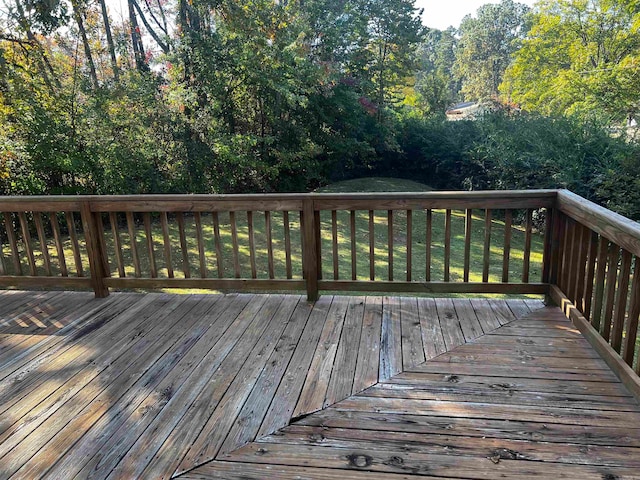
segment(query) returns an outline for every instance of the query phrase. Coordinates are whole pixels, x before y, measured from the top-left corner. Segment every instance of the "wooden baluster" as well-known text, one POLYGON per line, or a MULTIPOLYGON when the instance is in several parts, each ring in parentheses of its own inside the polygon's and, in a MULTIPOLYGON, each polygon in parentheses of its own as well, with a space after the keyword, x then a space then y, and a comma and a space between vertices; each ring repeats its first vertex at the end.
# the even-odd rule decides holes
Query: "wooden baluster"
POLYGON ((466 209, 465 214, 465 226, 464 249, 464 261, 463 282, 469 282, 470 268, 470 254, 471 248, 472 226, 472 209, 466 209))
MULTIPOLYGON (((111 268, 109 263, 108 250, 106 244, 106 238, 104 230, 103 217, 102 212, 91 212, 93 224, 97 233, 97 237, 99 257, 102 264, 102 275, 106 278, 111 276, 111 268)), ((105 286, 107 293, 108 296, 108 288, 105 286)))
POLYGON ((219 216, 217 210, 212 213, 212 220, 214 232, 214 240, 216 256, 216 264, 217 268, 218 278, 223 278, 223 260, 221 242, 219 223, 219 216))
POLYGON ((180 246, 182 254, 183 271, 184 275, 187 279, 191 277, 190 268, 190 263, 188 251, 188 245, 186 239, 184 217, 182 212, 176 213, 176 217, 178 224, 179 235, 180 241, 180 246))
POLYGON ((351 260, 352 280, 357 280, 357 257, 356 253, 357 249, 356 234, 356 212, 352 210, 350 212, 350 222, 351 244, 351 260))
POLYGON ((426 248, 425 261, 426 266, 425 279, 427 281, 431 281, 431 256, 432 234, 432 210, 428 209, 426 212, 426 233, 425 250, 426 248))
POLYGON ((594 282, 596 261, 598 245, 598 236, 594 231, 589 231, 589 242, 587 270, 585 282, 584 309, 583 313, 586 319, 591 320, 591 310, 593 295, 594 282))
MULTIPOLYGON (((239 252, 237 230, 237 225, 234 211, 229 211, 229 217, 231 230, 232 242, 232 252, 234 268, 234 275, 236 279, 241 277, 240 265, 239 260, 239 252)), ((268 213, 265 212, 265 219, 268 213)))
POLYGON ((412 210, 407 210, 407 225, 406 246, 407 260, 406 258, 407 265, 406 267, 407 271, 406 278, 408 282, 412 280, 412 232, 413 228, 412 221, 412 210))
POLYGON ((141 271, 140 262, 138 254, 136 238, 135 225, 133 216, 133 212, 126 212, 126 217, 128 229, 130 240, 130 246, 132 255, 132 259, 134 264, 135 277, 141 277, 141 271))
MULTIPOLYGON (((541 279, 542 283, 549 283, 550 273, 552 266, 551 264, 554 250, 554 230, 555 226, 553 218, 555 215, 554 209, 546 208, 545 213, 545 226, 543 256, 541 279)), ((525 252, 525 255, 530 254, 531 237, 532 227, 531 222, 532 210, 528 209, 527 214, 526 229, 528 237, 525 237, 525 243, 526 245, 528 240, 528 248, 529 252, 525 252)), ((526 257, 527 263, 526 270, 527 276, 527 280, 523 283, 528 283, 529 266, 528 263, 530 256, 526 257)), ((524 269, 523 271, 523 278, 524 276, 524 269)), ((527 249, 525 244, 525 250, 527 249)))
POLYGON ((8 240, 11 251, 14 274, 19 276, 23 275, 19 252, 17 246, 17 241, 12 218, 11 214, 8 211, 3 213, 8 240))
POLYGON ((338 245, 337 217, 336 209, 331 211, 332 229, 332 236, 333 272, 333 276, 334 280, 339 280, 339 268, 338 245))
POLYGON ((0 236, 0 275, 8 275, 7 265, 6 262, 3 250, 4 246, 3 242, 0 236))
POLYGON ((126 276, 122 251, 122 247, 119 232, 118 224, 116 214, 115 212, 110 212, 109 217, 111 230, 114 241, 114 246, 116 257, 116 263, 120 279, 126 276))
POLYGON ((591 320, 593 327, 599 332, 601 328, 602 311, 604 296, 605 279, 606 269, 606 263, 608 247, 608 240, 600 236, 597 257, 597 264, 595 285, 594 304, 593 314, 591 320))
POLYGON ((576 288, 574 293, 575 305, 581 312, 584 312, 584 300, 586 287, 585 283, 587 263, 587 258, 590 246, 590 239, 591 231, 587 228, 583 226, 581 229, 581 233, 579 241, 580 244, 578 262, 578 271, 576 288))
POLYGON ((33 276, 37 276, 37 271, 35 259, 32 246, 32 242, 28 224, 25 212, 19 212, 18 215, 20 225, 23 238, 23 242, 30 270, 30 274, 33 276))
MULTIPOLYGON (((271 213, 269 211, 265 211, 265 226, 267 243, 268 263, 268 270, 269 278, 273 280, 275 276, 274 271, 273 243, 272 240, 271 213)), ((239 272, 239 265, 238 270, 239 272)))
POLYGON ((321 280, 323 276, 322 261, 322 238, 320 213, 319 211, 315 211, 312 218, 314 223, 314 230, 316 237, 314 244, 316 249, 316 258, 318 263, 317 272, 317 276, 318 280, 321 280))
POLYGON ((627 300, 629 291, 629 285, 632 256, 629 252, 623 249, 622 252, 622 258, 617 285, 617 299, 615 305, 615 315, 612 328, 611 339, 611 347, 619 353, 621 352, 622 338, 626 313, 627 300))
POLYGON ((565 222, 563 230, 562 262, 561 267, 561 276, 559 280, 559 286, 563 292, 567 293, 567 285, 570 266, 569 267, 570 259, 570 250, 573 228, 572 220, 565 216, 564 218, 565 222))
MULTIPOLYGON (((202 223, 201 212, 194 212, 194 217, 197 243, 199 263, 200 277, 205 279, 207 276, 207 269, 204 243, 202 223)), ((232 219, 232 233, 235 226, 235 223, 232 219)))
MULTIPOLYGON (((529 283, 530 260, 532 237, 532 210, 528 208, 526 212, 525 229, 525 239, 523 255, 522 283, 529 283)), ((545 266, 551 261, 550 256, 551 242, 550 238, 551 232, 551 212, 547 210, 545 237, 549 236, 549 240, 544 244, 549 246, 549 250, 543 262, 545 266)), ((542 275, 547 279, 542 281, 548 282, 548 273, 542 275)))
POLYGON ((303 199, 303 209, 301 222, 303 229, 302 233, 303 255, 303 267, 307 290, 307 297, 308 301, 316 301, 318 297, 318 272, 319 260, 317 256, 317 248, 315 244, 317 238, 317 234, 314 230, 315 222, 314 223, 315 214, 314 201, 310 198, 303 199))
POLYGON ((563 227, 564 223, 562 220, 563 214, 558 210, 546 210, 551 213, 551 230, 549 242, 549 256, 544 258, 549 258, 549 263, 543 266, 544 270, 541 281, 554 285, 558 284, 560 277, 560 265, 562 262, 562 251, 560 247, 563 234, 563 227))
POLYGON ((371 281, 375 280, 375 247, 374 224, 374 211, 369 209, 369 255, 370 277, 371 281))
POLYGON ((482 280, 485 284, 489 279, 490 255, 491 231, 492 221, 491 219, 492 215, 492 211, 489 209, 485 209, 485 235, 484 242, 483 265, 483 273, 482 280))
POLYGON ((389 281, 393 281, 393 272, 394 254, 393 249, 394 249, 393 226, 393 210, 388 210, 388 217, 387 221, 388 225, 388 277, 389 281))
POLYGON ((157 278, 157 268, 155 258, 153 238, 151 221, 150 212, 144 212, 143 216, 143 220, 148 254, 149 259, 150 269, 151 278, 157 278))
MULTIPOLYGON (((45 270, 48 276, 52 276, 51 264, 48 246, 43 224, 41 212, 34 212, 33 215, 37 233, 43 258, 45 270)), ((2 257, 2 274, 4 274, 4 257, 2 257)), ((1 251, 1 244, 0 249, 1 251)))
POLYGON ((171 241, 168 223, 168 219, 167 212, 161 212, 160 216, 162 233, 163 235, 164 253, 164 257, 167 270, 167 274, 168 278, 174 278, 174 272, 172 263, 171 241))
POLYGON ((70 237, 76 271, 77 277, 84 277, 83 265, 82 264, 77 236, 74 217, 73 212, 67 211, 65 214, 66 221, 70 237))
POLYGON ((55 243, 58 261, 61 272, 61 276, 66 277, 68 276, 68 272, 66 262, 63 244, 61 237, 59 224, 56 212, 49 212, 49 216, 50 222, 54 236, 54 241, 55 243))
MULTIPOLYGON (((254 221, 252 211, 247 211, 247 223, 248 227, 249 247, 250 261, 251 271, 251 277, 255 279, 257 276, 256 258, 255 249, 254 221)), ((285 224, 285 235, 287 230, 288 224, 288 218, 285 224)))
POLYGON ((512 224, 512 210, 505 210, 505 219, 503 253, 502 278, 502 283, 508 283, 509 279, 509 272, 510 254, 511 246, 512 224))
POLYGON ((610 338, 610 334, 615 296, 616 286, 617 268, 619 256, 619 247, 611 242, 609 249, 608 268, 606 283, 606 299, 604 317, 604 322, 602 334, 603 338, 608 342, 610 338))
MULTIPOLYGON (((629 313, 628 321, 623 352, 623 359, 629 366, 633 366, 636 346, 636 341, 638 334, 638 328, 640 313, 640 259, 636 256, 634 260, 634 266, 629 313)), ((640 358, 637 362, 640 363, 640 358)))
POLYGON ((445 213, 445 232, 444 255, 444 281, 449 283, 450 279, 450 269, 451 247, 451 210, 447 209, 445 213))
POLYGON ((580 251, 580 241, 582 229, 582 225, 578 223, 574 223, 574 227, 572 231, 569 255, 569 266, 567 288, 565 292, 568 298, 575 304, 576 297, 575 296, 578 272, 578 263, 580 251))
POLYGON ((290 232, 289 211, 283 211, 284 236, 285 244, 285 253, 286 271, 287 279, 292 279, 292 272, 291 249, 290 232))

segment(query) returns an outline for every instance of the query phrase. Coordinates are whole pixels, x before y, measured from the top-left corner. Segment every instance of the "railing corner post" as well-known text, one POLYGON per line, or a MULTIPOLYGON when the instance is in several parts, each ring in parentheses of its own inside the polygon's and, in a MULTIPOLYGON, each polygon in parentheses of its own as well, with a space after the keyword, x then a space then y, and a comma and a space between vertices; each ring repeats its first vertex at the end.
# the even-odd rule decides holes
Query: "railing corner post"
POLYGON ((109 292, 108 288, 105 284, 104 279, 107 275, 105 265, 107 261, 103 247, 103 240, 101 236, 102 229, 98 227, 96 218, 95 218, 91 209, 90 201, 87 200, 82 202, 81 211, 81 216, 86 242, 90 268, 91 282, 96 298, 104 298, 108 296, 109 292))
POLYGON ((307 295, 308 301, 316 301, 318 298, 318 262, 316 244, 316 237, 314 217, 314 200, 310 197, 306 197, 303 201, 303 210, 302 212, 304 220, 303 239, 304 248, 303 267, 305 276, 307 295))

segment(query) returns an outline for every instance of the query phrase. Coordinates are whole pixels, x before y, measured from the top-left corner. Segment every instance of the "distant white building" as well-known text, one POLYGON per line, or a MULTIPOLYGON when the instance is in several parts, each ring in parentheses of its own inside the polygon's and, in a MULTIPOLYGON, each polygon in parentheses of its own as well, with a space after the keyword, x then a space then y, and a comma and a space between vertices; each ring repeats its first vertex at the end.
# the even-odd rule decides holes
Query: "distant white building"
POLYGON ((473 120, 479 118, 490 110, 489 105, 477 102, 464 102, 455 105, 445 111, 447 120, 451 121, 466 120, 473 120))

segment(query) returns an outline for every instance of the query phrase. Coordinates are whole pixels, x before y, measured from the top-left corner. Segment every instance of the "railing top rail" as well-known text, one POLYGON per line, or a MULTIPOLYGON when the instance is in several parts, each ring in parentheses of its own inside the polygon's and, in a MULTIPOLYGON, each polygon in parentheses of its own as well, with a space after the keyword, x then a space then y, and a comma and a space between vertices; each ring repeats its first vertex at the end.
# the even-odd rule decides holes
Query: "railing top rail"
POLYGON ((565 214, 633 254, 640 256, 640 224, 630 219, 596 204, 568 190, 559 190, 557 198, 557 207, 565 214))
POLYGON ((557 190, 523 190, 519 191, 469 191, 405 192, 366 193, 330 193, 236 194, 200 194, 104 195, 90 195, 10 196, 0 197, 0 210, 8 211, 31 210, 38 211, 57 210, 80 210, 82 202, 90 202, 92 211, 160 211, 271 210, 301 210, 303 200, 313 199, 324 209, 355 208, 416 208, 427 205, 431 208, 518 208, 552 206, 557 194, 557 190))

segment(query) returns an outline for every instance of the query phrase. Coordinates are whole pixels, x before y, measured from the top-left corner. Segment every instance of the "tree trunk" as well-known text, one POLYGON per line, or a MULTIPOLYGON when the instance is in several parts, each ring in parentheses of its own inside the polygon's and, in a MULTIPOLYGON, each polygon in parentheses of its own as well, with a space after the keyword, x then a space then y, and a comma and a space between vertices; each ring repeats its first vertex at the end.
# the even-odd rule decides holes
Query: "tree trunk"
POLYGON ((116 82, 119 82, 119 71, 115 52, 115 48, 110 25, 110 21, 107 10, 105 0, 99 0, 101 7, 105 31, 107 40, 108 48, 110 54, 114 78, 116 82))
POLYGON ((169 52, 169 48, 168 44, 162 41, 155 31, 151 26, 147 20, 142 10, 136 0, 130 0, 130 4, 132 4, 137 11, 148 32, 154 39, 158 45, 162 49, 165 54, 169 52))
POLYGON ((132 0, 128 0, 129 14, 130 19, 131 35, 134 54, 135 62, 137 70, 142 71, 146 70, 145 54, 139 27, 134 7, 132 0))
POLYGON ((92 56, 91 51, 83 21, 83 16, 78 4, 78 0, 72 0, 71 4, 72 4, 74 18, 78 26, 84 49, 87 62, 89 66, 91 82, 94 89, 98 87, 98 82, 95 65, 92 56))

